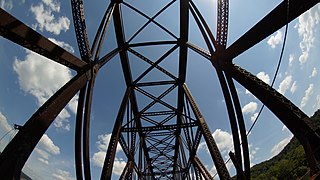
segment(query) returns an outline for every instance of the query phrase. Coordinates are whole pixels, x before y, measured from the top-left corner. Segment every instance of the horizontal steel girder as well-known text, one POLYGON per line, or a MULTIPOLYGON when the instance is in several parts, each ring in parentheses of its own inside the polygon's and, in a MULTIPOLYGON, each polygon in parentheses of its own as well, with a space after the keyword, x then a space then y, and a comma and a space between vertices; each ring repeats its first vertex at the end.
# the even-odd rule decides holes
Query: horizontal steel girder
MULTIPOLYGON (((158 126, 160 125, 154 126, 150 126, 146 127, 146 126, 141 128, 142 132, 160 131, 163 130, 177 130, 178 126, 177 124, 172 124, 174 125, 164 125, 158 126)), ((197 123, 193 122, 194 123, 184 123, 180 125, 180 128, 194 127, 197 126, 197 123)), ((137 132, 140 130, 137 128, 122 128, 122 132, 137 132)))

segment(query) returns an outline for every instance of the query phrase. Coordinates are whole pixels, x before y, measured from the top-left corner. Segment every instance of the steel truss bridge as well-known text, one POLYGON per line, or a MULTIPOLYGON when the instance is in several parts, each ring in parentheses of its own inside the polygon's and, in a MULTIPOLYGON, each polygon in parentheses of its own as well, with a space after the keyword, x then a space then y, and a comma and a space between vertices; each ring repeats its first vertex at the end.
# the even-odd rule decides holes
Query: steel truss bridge
POLYGON ((250 166, 248 145, 244 121, 234 81, 238 82, 255 96, 279 118, 302 144, 306 153, 312 177, 319 177, 320 167, 320 134, 309 125, 309 117, 284 96, 249 72, 233 63, 233 59, 258 43, 317 4, 320 0, 284 0, 260 21, 231 45, 227 47, 228 21, 228 0, 217 0, 217 28, 214 34, 198 9, 193 0, 172 0, 153 16, 149 16, 133 4, 123 0, 111 0, 103 16, 95 37, 90 45, 87 33, 84 12, 83 0, 71 0, 75 31, 81 58, 77 57, 56 45, 2 9, 0 9, 0 35, 5 38, 19 45, 76 71, 76 75, 59 90, 28 119, 18 133, 6 147, 0 157, 0 173, 2 179, 19 179, 22 168, 42 136, 60 112, 75 95, 79 93, 75 132, 75 166, 77 179, 91 179, 89 149, 90 115, 94 84, 100 69, 114 57, 119 55, 126 86, 126 90, 116 118, 101 175, 101 179, 111 179, 113 164, 115 157, 117 145, 121 146, 127 158, 127 162, 120 179, 214 179, 212 175, 196 155, 202 137, 206 143, 220 179, 230 179, 230 175, 223 160, 209 128, 185 82, 189 50, 194 52, 211 62, 220 82, 227 109, 232 132, 234 147, 234 153, 230 154, 239 179, 250 179, 250 166), (148 20, 129 40, 125 37, 122 7, 126 7, 139 14, 148 20), (179 18, 179 31, 178 35, 168 29, 155 19, 176 2, 180 6, 176 14, 179 18), (167 33, 169 40, 153 41, 144 36, 142 42, 131 41, 151 24, 167 33), (102 55, 102 45, 106 37, 106 32, 109 27, 112 18, 118 48, 102 55), (189 21, 193 18, 205 41, 206 49, 201 48, 189 41, 189 21), (175 75, 159 64, 169 58, 173 51, 177 51, 178 71, 175 75), (162 47, 166 45, 170 47, 157 59, 149 58, 138 50, 150 47, 162 47), (134 58, 146 63, 150 66, 136 78, 133 78, 130 61, 134 58), (143 81, 144 77, 148 75, 155 68, 169 79, 143 81), (175 91, 176 98, 175 104, 168 102, 165 97, 175 91), (152 89, 160 86, 165 87, 163 92, 158 95, 154 95, 152 89), (142 96, 152 101, 143 107, 139 104, 142 96))

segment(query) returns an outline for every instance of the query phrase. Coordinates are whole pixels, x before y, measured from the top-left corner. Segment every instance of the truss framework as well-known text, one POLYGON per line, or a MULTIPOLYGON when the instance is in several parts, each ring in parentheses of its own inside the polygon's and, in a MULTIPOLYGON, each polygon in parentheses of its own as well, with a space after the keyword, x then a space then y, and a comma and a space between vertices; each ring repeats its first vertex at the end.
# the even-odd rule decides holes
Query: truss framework
POLYGON ((43 105, 33 115, 24 125, 21 130, 8 145, 0 156, 0 173, 4 179, 18 179, 22 168, 42 136, 59 113, 78 91, 79 97, 75 131, 75 164, 77 179, 91 179, 89 143, 90 125, 90 114, 95 80, 100 68, 115 56, 119 54, 126 85, 126 89, 114 126, 110 142, 101 175, 101 179, 111 179, 113 163, 116 153, 117 144, 120 144, 127 158, 127 163, 121 175, 121 179, 190 179, 194 177, 198 179, 214 179, 197 156, 197 151, 202 137, 206 143, 220 179, 231 179, 209 128, 185 83, 188 57, 188 51, 192 50, 211 62, 218 76, 226 103, 234 142, 234 156, 232 156, 237 165, 237 175, 239 179, 250 179, 250 166, 248 145, 243 117, 234 81, 239 83, 253 94, 273 112, 288 128, 298 139, 304 147, 311 170, 311 175, 317 174, 320 170, 320 153, 316 150, 320 149, 320 138, 315 129, 308 125, 310 119, 297 107, 282 95, 250 73, 232 63, 233 59, 297 17, 318 3, 320 0, 311 0, 307 1, 297 0, 284 1, 280 4, 234 43, 227 47, 228 21, 228 0, 218 0, 218 10, 216 38, 193 1, 189 0, 174 0, 170 1, 151 17, 128 1, 112 0, 107 8, 92 44, 90 48, 87 34, 82 0, 71 0, 72 11, 81 60, 53 43, 0 8, 0 35, 5 38, 65 66, 77 71, 77 75, 68 82, 43 105), (123 14, 121 7, 125 7, 145 18, 147 22, 130 37, 125 37, 123 14), (174 33, 158 22, 157 18, 175 4, 179 4, 179 23, 180 31, 178 35, 174 33), (167 40, 134 42, 141 33, 151 23, 171 37, 167 40), (100 56, 107 29, 112 18, 113 20, 117 43, 118 47, 100 58, 100 56), (190 18, 194 19, 202 35, 208 50, 199 47, 189 42, 189 25, 190 18), (138 48, 168 46, 169 48, 157 58, 149 58, 138 48), (138 76, 133 78, 130 61, 134 58, 150 66, 138 76), (161 65, 170 58, 174 52, 178 54, 178 73, 173 73, 161 65), (155 70, 167 79, 145 81, 146 77, 155 70), (163 87, 159 94, 154 93, 158 87, 163 87), (167 98, 172 95, 176 96, 175 101, 167 98), (141 97, 148 99, 147 103, 142 103, 141 97))

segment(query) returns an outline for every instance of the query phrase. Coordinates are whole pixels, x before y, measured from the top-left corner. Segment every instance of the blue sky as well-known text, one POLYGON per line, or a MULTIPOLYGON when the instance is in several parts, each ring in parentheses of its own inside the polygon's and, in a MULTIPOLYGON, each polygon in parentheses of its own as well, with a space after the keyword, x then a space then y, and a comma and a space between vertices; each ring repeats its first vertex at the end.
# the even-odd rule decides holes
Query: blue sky
MULTIPOLYGON (((49 97, 74 76, 75 72, 24 49, 0 37, 0 137, 12 129, 13 124, 23 124, 49 97)), ((320 107, 320 87, 319 80, 320 63, 319 59, 320 55, 320 5, 318 5, 289 24, 286 45, 279 73, 274 84, 274 88, 284 95, 310 116, 320 107)), ((74 164, 74 125, 77 95, 58 117, 43 137, 30 157, 23 170, 34 179, 75 179, 74 164)), ((120 58, 116 57, 99 72, 95 86, 91 119, 91 142, 90 151, 92 175, 93 179, 99 179, 105 153, 119 105, 125 90, 125 85, 119 60, 120 58)), ((219 83, 215 71, 210 63, 190 50, 186 81, 215 138, 224 158, 228 158, 227 154, 233 148, 228 117, 219 83)), ((47 37, 52 41, 79 57, 72 20, 71 7, 69 2, 58 0, 40 0, 36 1, 14 0, 0 0, 0 6, 28 25, 47 37)), ((278 153, 289 141, 292 135, 274 115, 266 107, 249 137, 251 165, 270 158, 278 153)), ((271 84, 282 47, 284 34, 284 27, 246 52, 234 59, 234 63, 246 69, 267 83, 271 84)), ((280 0, 262 1, 247 0, 245 3, 239 0, 230 0, 230 5, 228 45, 232 43, 281 2, 280 0)), ((90 42, 91 42, 109 1, 96 1, 85 2, 86 20, 90 42)), ((253 121, 262 104, 248 91, 236 83, 247 128, 251 126, 253 121)), ((204 0, 195 2, 214 32, 216 24, 216 0, 204 0)), ((178 9, 177 2, 163 15, 159 16, 156 20, 179 36, 178 26, 179 22, 178 16, 172 16, 178 9)), ((127 38, 147 20, 127 10, 124 16, 125 28, 127 38), (130 18, 136 18, 133 24, 130 18)), ((166 3, 138 0, 128 0, 127 3, 136 2, 136 6, 151 16, 166 3)), ((189 41, 207 50, 199 31, 194 24, 194 20, 190 18, 189 41)), ((117 179, 127 160, 119 147, 114 166, 114 179, 117 179)), ((200 158, 214 175, 215 172, 205 144, 201 143, 198 153, 200 158)), ((113 27, 111 23, 107 33, 107 38, 102 55, 116 47, 113 27)), ((14 134, 12 130, 0 143, 0 150, 2 150, 14 134)), ((133 63, 133 75, 137 75, 145 65, 133 63)), ((174 74, 177 69, 177 61, 165 64, 174 74)), ((158 33, 151 30, 144 33, 150 38, 157 38, 151 33, 158 33)), ((159 52, 146 50, 147 55, 154 56, 159 52)), ((132 42, 138 41, 142 37, 137 36, 132 42)), ((230 171, 234 172, 232 165, 228 164, 230 171)))

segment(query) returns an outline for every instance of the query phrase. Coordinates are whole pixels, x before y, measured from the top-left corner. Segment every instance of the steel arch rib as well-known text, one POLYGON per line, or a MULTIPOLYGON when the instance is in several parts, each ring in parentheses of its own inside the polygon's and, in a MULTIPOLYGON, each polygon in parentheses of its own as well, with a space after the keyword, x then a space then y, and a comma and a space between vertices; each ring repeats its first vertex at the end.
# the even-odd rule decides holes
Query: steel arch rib
POLYGON ((28 49, 49 59, 72 69, 78 71, 85 66, 86 63, 84 62, 59 46, 55 44, 43 36, 14 17, 2 9, 0 7, 0 35, 7 39, 28 49))
POLYGON ((76 177, 78 180, 82 180, 83 179, 82 162, 82 135, 83 119, 83 115, 85 96, 87 87, 87 83, 86 83, 83 88, 80 89, 79 97, 78 102, 76 118, 75 133, 75 147, 74 145, 75 151, 75 163, 76 177))

